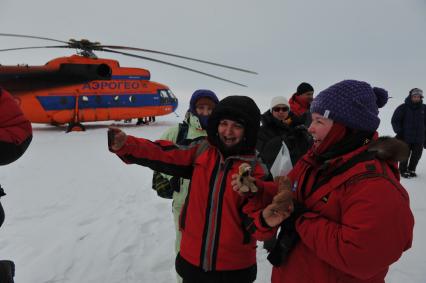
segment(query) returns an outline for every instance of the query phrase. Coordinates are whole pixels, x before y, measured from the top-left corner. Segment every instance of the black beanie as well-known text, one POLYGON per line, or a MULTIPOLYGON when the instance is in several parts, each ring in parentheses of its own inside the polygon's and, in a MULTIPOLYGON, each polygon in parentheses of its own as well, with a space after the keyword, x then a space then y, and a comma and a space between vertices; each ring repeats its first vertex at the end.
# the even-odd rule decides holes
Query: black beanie
POLYGON ((244 96, 228 96, 220 101, 214 109, 210 117, 209 116, 207 131, 208 137, 211 142, 215 143, 215 136, 216 138, 219 122, 223 119, 229 119, 241 123, 244 127, 245 146, 248 148, 255 148, 257 139, 257 135, 260 125, 260 121, 261 113, 255 102, 250 97, 244 96))
POLYGON ((297 87, 297 91, 296 94, 299 95, 303 94, 307 92, 314 91, 313 87, 308 83, 304 82, 303 82, 297 87))

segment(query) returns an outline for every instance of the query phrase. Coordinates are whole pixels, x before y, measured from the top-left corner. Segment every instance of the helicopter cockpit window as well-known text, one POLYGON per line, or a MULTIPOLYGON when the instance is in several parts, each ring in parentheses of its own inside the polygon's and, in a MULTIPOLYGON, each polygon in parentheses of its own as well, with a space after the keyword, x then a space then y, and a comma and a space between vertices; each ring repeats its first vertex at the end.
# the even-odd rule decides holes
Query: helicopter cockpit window
POLYGON ((159 91, 160 97, 160 102, 163 103, 169 103, 170 101, 170 96, 168 94, 167 90, 161 90, 159 91))
POLYGON ((178 99, 176 97, 170 89, 168 90, 167 91, 170 97, 174 100, 178 99))

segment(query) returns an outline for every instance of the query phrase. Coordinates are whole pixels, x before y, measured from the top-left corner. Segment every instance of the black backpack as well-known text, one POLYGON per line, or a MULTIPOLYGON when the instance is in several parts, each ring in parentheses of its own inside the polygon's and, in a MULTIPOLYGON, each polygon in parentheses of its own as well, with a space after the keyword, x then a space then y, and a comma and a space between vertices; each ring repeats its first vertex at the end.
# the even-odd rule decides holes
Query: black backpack
MULTIPOLYGON (((158 196, 168 199, 172 199, 174 191, 180 191, 180 178, 174 177, 170 180, 164 176, 164 175, 157 171, 153 171, 152 185, 152 189, 156 192, 158 196)), ((178 134, 175 144, 181 144, 187 138, 189 126, 185 121, 179 124, 178 134)))

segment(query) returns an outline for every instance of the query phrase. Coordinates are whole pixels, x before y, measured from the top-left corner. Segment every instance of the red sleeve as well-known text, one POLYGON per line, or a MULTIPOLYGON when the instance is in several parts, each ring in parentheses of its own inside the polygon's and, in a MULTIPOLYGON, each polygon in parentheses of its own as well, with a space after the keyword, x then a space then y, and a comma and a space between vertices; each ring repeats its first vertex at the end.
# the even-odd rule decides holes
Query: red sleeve
POLYGON ((245 221, 246 228, 251 234, 254 238, 261 241, 271 239, 275 234, 278 228, 277 227, 273 228, 265 226, 264 222, 261 218, 261 214, 264 208, 272 202, 272 199, 278 191, 278 187, 276 183, 272 181, 268 182, 257 179, 256 184, 259 190, 256 194, 249 198, 247 203, 243 209, 244 214, 248 215, 249 221, 245 221))
POLYGON ((18 105, 13 98, 8 92, 3 89, 0 89, 0 142, 12 143, 18 145, 22 143, 30 137, 32 136, 32 130, 30 121, 26 119, 18 105))
POLYGON ((198 146, 205 140, 198 140, 192 143, 188 146, 183 146, 181 147, 169 141, 161 140, 153 142, 149 140, 141 138, 137 138, 132 136, 127 136, 126 142, 121 149, 115 152, 124 162, 129 164, 133 163, 148 167, 156 171, 170 175, 190 179, 192 174, 194 158, 196 157, 198 146))
POLYGON ((308 247, 321 259, 341 271, 364 280, 372 277, 380 270, 384 269, 394 262, 398 260, 404 250, 408 249, 411 245, 414 221, 408 202, 392 184, 386 180, 379 178, 371 178, 362 180, 355 184, 348 185, 347 190, 340 201, 342 214, 341 223, 334 222, 313 212, 307 212, 297 220, 296 227, 302 241, 308 247))

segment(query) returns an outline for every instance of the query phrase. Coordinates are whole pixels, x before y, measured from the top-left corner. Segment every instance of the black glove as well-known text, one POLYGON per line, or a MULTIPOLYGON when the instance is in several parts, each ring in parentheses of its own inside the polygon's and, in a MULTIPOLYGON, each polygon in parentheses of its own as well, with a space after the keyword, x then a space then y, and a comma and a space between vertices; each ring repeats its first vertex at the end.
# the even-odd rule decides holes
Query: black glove
POLYGON ((294 210, 290 217, 283 221, 280 227, 280 231, 276 243, 274 247, 270 253, 267 258, 270 263, 276 267, 277 267, 284 263, 290 253, 299 240, 300 239, 295 227, 295 223, 300 216, 308 210, 304 205, 298 202, 294 201, 294 210))
POLYGON ((180 192, 180 178, 178 177, 173 176, 169 181, 170 183, 170 187, 171 187, 173 191, 178 192, 180 192))

